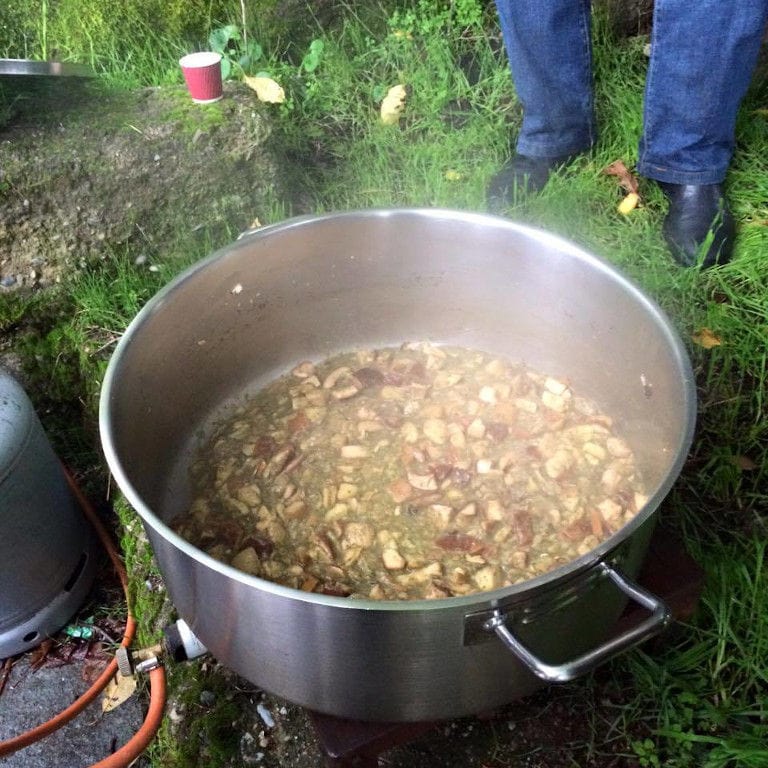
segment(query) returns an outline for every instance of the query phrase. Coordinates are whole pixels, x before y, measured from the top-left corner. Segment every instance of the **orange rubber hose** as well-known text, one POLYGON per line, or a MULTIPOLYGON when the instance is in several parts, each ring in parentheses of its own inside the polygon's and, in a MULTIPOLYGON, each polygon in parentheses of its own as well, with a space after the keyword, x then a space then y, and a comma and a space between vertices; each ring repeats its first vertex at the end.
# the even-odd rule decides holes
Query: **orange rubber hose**
POLYGON ((125 768, 139 756, 149 744, 155 736, 162 720, 166 698, 166 681, 164 669, 160 666, 150 670, 150 704, 144 722, 141 727, 127 743, 107 758, 91 766, 91 768, 125 768))
MULTIPOLYGON (((121 768, 127 765, 140 754, 156 734, 161 722, 165 700, 165 673, 161 666, 150 672, 150 706, 144 722, 140 729, 125 745, 104 761, 97 764, 100 768, 121 768)), ((117 672, 117 660, 113 658, 90 688, 69 706, 46 722, 16 737, 0 742, 0 758, 9 755, 47 736, 67 723, 80 713, 100 694, 117 672)), ((131 611, 127 572, 109 535, 96 514, 92 506, 65 467, 64 471, 69 485, 83 512, 95 530, 118 574, 125 596, 127 608, 126 624, 121 645, 127 648, 131 645, 136 632, 136 622, 131 611)))
MULTIPOLYGON (((65 709, 44 723, 16 737, 0 742, 0 758, 9 755, 49 735, 70 721, 87 707, 103 690, 117 672, 117 661, 113 658, 107 665, 102 673, 89 689, 65 709)), ((126 625, 126 629, 122 644, 127 647, 130 643, 130 638, 125 642, 127 636, 135 631, 135 621, 129 616, 126 625)))

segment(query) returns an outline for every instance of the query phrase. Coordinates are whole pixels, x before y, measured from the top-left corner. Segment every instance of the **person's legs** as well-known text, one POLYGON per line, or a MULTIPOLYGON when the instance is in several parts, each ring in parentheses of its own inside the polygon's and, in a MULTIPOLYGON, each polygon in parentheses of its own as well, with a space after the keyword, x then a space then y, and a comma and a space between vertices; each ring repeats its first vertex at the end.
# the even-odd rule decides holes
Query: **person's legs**
POLYGON ((733 2, 718 0, 655 0, 650 63, 647 75, 644 114, 644 130, 640 145, 638 171, 645 176, 663 182, 700 185, 720 183, 724 180, 734 147, 734 133, 737 111, 749 84, 759 51, 768 12, 768 0, 740 0, 733 2))
POLYGON ((496 0, 502 33, 516 91, 523 108, 522 126, 516 142, 516 154, 491 180, 488 191, 489 204, 494 207, 511 202, 519 190, 534 191, 544 186, 552 169, 591 147, 595 140, 595 123, 592 84, 591 55, 591 21, 589 0, 496 0))
POLYGON ((529 157, 544 158, 560 157, 584 151, 595 142, 595 125, 592 88, 590 14, 590 0, 496 0, 502 33, 516 91, 523 107, 523 120, 516 147, 518 153, 529 157))
POLYGON ((733 153, 736 115, 749 84, 759 51, 768 12, 768 0, 740 0, 735 4, 719 0, 655 0, 650 64, 646 84, 643 135, 640 142, 638 169, 641 174, 658 181, 669 202, 669 210, 664 225, 664 234, 674 256, 682 265, 691 266, 701 257, 703 266, 729 261, 732 252, 735 227, 721 188, 733 153))

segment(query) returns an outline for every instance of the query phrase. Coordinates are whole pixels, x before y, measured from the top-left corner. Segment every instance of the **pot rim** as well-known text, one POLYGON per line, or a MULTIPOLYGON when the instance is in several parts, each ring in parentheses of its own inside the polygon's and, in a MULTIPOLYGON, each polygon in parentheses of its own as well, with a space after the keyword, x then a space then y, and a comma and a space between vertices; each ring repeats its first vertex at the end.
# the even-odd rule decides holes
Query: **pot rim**
POLYGON ((115 348, 102 383, 99 405, 99 424, 102 446, 109 468, 119 488, 141 519, 166 541, 187 555, 227 577, 276 596, 331 607, 369 611, 424 611, 460 609, 486 603, 497 604, 547 586, 552 587, 595 567, 648 520, 652 516, 677 480, 693 440, 696 415, 696 391, 692 368, 680 336, 661 307, 615 266, 559 235, 496 215, 439 208, 373 208, 295 217, 242 233, 238 239, 188 267, 157 292, 131 321, 115 348), (494 590, 431 600, 376 600, 333 596, 307 592, 251 575, 215 559, 180 536, 153 511, 134 487, 117 453, 110 407, 123 353, 140 331, 145 321, 155 313, 170 293, 205 269, 212 263, 244 246, 253 237, 269 237, 297 228, 314 225, 328 220, 412 216, 434 219, 462 220, 474 224, 492 223, 546 242, 590 265, 620 284, 630 297, 644 306, 666 338, 683 378, 685 425, 666 475, 633 519, 592 550, 565 564, 531 579, 494 590))

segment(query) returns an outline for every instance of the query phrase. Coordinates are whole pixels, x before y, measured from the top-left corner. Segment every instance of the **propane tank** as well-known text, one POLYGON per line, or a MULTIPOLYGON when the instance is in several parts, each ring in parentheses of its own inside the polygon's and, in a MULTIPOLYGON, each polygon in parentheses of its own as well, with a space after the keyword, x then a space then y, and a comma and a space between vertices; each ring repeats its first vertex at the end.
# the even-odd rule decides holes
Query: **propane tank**
POLYGON ((0 368, 0 659, 29 650, 59 630, 83 603, 93 582, 95 570, 95 537, 70 488, 64 471, 24 390, 10 374, 0 368))

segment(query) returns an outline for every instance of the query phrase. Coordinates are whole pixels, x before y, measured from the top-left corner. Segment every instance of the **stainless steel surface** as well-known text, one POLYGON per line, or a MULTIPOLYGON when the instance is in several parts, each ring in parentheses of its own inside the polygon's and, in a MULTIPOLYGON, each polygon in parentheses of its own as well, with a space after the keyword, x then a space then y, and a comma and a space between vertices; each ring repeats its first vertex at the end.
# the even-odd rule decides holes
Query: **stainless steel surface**
POLYGON ((89 66, 78 63, 69 63, 46 61, 40 61, 24 59, 14 59, 0 58, 0 75, 31 76, 62 76, 91 77, 95 74, 89 66))
POLYGON ((117 483, 141 516, 178 612, 215 656, 246 678, 297 703, 335 715, 375 720, 420 720, 462 715, 500 705, 543 684, 491 633, 466 631, 474 616, 495 610, 522 617, 511 626, 519 640, 549 664, 561 664, 603 643, 627 599, 607 578, 595 578, 595 566, 606 560, 633 578, 642 561, 658 507, 678 474, 692 439, 695 411, 693 377, 681 343, 660 309, 612 267, 561 238, 496 217, 445 210, 387 210, 353 212, 294 220, 250 234, 188 270, 153 299, 128 328, 111 361, 102 390, 100 420, 104 450, 117 483), (350 348, 393 345, 410 338, 480 348, 564 377, 614 415, 635 450, 650 490, 648 503, 632 522, 591 552, 549 574, 515 586, 477 595, 419 602, 379 602, 310 594, 264 581, 217 562, 176 535, 167 524, 189 501, 186 469, 190 453, 219 410, 304 359, 320 359, 350 348))
POLYGON ((567 682, 585 674, 619 653, 637 645, 662 631, 671 622, 671 612, 664 602, 625 577, 605 562, 601 563, 594 569, 611 580, 626 596, 635 600, 652 613, 642 622, 622 632, 576 658, 560 664, 548 664, 540 659, 517 638, 505 623, 515 617, 506 615, 497 608, 483 626, 487 631, 494 632, 510 651, 538 677, 546 682, 567 682))
POLYGON ((59 629, 77 610, 84 600, 92 583, 95 570, 95 540, 68 486, 64 473, 30 401, 23 389, 11 375, 0 369, 0 658, 6 658, 33 648, 59 629))

